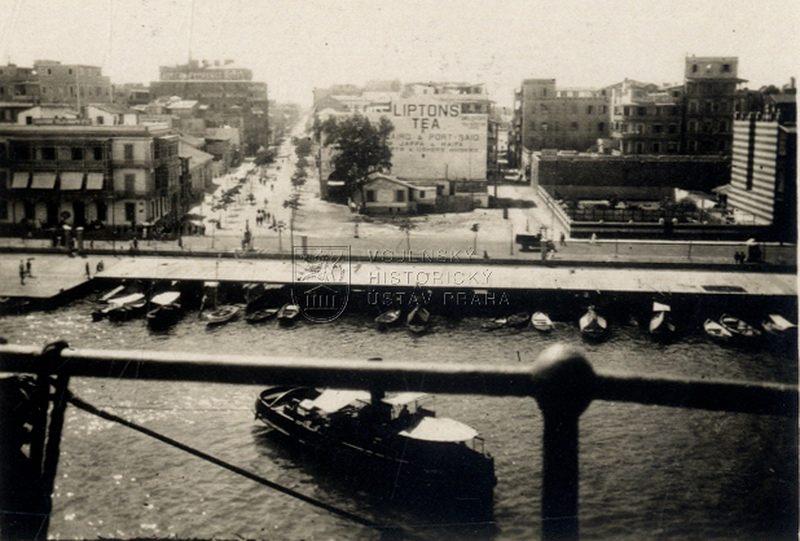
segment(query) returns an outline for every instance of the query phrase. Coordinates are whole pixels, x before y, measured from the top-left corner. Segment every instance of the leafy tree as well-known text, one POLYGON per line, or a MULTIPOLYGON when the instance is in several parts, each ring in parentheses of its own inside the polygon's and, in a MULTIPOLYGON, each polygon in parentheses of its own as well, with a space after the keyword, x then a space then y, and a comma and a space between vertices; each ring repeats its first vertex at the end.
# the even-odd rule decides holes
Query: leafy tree
POLYGON ((312 147, 312 143, 310 138, 307 137, 303 138, 294 138, 295 152, 298 158, 303 158, 309 156, 311 153, 312 147))
POLYGON ((337 121, 333 116, 322 123, 321 128, 325 136, 325 146, 334 146, 333 161, 334 168, 343 178, 347 189, 352 192, 358 189, 371 174, 391 167, 392 152, 387 141, 395 128, 390 121, 383 116, 377 124, 371 123, 366 117, 357 114, 337 121))
POLYGON ((255 165, 268 165, 274 162, 276 157, 276 153, 275 149, 271 148, 261 152, 256 156, 255 161, 255 165))

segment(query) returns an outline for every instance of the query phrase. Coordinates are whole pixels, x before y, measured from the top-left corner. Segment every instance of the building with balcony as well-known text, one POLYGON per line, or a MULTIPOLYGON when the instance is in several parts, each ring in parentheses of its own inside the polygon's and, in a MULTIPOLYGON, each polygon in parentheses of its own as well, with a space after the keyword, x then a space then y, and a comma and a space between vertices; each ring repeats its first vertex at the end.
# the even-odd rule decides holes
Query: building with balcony
POLYGON ((0 126, 0 224, 12 231, 45 229, 65 224, 113 231, 168 227, 175 223, 181 208, 179 178, 178 136, 170 133, 167 129, 142 126, 38 125, 0 126))
POLYGON ((611 152, 621 154, 677 154, 682 152, 683 120, 683 85, 662 86, 626 79, 607 88, 610 100, 610 126, 611 152))
POLYGON ((700 57, 692 56, 685 59, 685 154, 718 154, 730 156, 732 140, 732 126, 737 85, 745 80, 738 78, 738 57, 700 57))
POLYGON ((609 130, 609 101, 606 89, 568 88, 557 89, 555 79, 525 79, 515 93, 513 118, 508 138, 509 154, 509 164, 513 167, 521 167, 524 151, 536 151, 544 148, 585 151, 594 146, 599 138, 607 137, 609 130))
POLYGON ((192 60, 188 64, 173 66, 160 66, 159 81, 151 82, 150 93, 154 98, 174 96, 179 96, 185 100, 196 100, 204 110, 203 116, 207 127, 233 126, 239 130, 244 151, 248 154, 255 154, 259 148, 269 146, 268 100, 266 83, 253 81, 252 70, 235 66, 231 60, 213 62, 192 60))

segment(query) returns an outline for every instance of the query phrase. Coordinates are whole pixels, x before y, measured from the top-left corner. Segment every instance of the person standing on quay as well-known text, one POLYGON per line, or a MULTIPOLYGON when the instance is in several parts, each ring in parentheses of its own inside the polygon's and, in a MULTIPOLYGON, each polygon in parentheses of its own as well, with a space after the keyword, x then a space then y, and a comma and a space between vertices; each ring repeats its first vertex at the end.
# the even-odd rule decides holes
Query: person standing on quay
POLYGON ((28 258, 26 262, 26 273, 30 278, 34 277, 32 275, 32 258, 28 258))
POLYGON ((19 269, 20 284, 25 286, 25 276, 26 272, 25 267, 23 260, 20 260, 19 269))

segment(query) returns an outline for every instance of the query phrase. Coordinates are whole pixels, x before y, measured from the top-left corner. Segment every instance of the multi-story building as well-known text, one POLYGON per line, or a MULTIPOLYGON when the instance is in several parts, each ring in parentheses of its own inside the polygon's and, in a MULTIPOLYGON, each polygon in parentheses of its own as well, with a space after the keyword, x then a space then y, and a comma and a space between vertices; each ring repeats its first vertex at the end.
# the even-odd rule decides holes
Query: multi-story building
POLYGON ((683 113, 683 87, 679 85, 658 87, 652 84, 626 79, 621 82, 606 88, 610 98, 610 126, 611 150, 616 153, 625 154, 677 154, 681 152, 683 113))
POLYGON ((207 107, 203 113, 207 126, 212 127, 232 126, 238 128, 244 149, 247 154, 255 154, 259 148, 269 146, 268 104, 266 83, 253 81, 252 70, 235 66, 231 60, 212 62, 191 60, 186 65, 160 66, 160 80, 151 83, 150 90, 154 98, 166 96, 179 96, 186 100, 195 100, 207 107))
POLYGON ((684 152, 688 154, 718 154, 731 155, 732 125, 737 85, 744 80, 738 78, 738 57, 700 57, 692 56, 685 59, 685 139, 684 152))
POLYGON ((522 164, 524 151, 529 152, 546 148, 584 151, 595 145, 598 139, 607 137, 608 132, 609 106, 607 91, 603 89, 556 88, 556 79, 525 79, 514 95, 514 115, 509 136, 509 158, 511 167, 518 167, 522 164))
POLYGON ((181 207, 179 177, 178 137, 166 129, 142 126, 38 125, 0 125, 0 224, 14 225, 37 229, 67 224, 115 230, 170 225, 179 217, 181 207))
POLYGON ((35 77, 39 85, 41 103, 49 103, 68 104, 79 109, 89 103, 103 103, 113 101, 112 86, 108 77, 102 75, 101 67, 81 64, 62 64, 58 61, 48 60, 36 60, 34 64, 35 77))
POLYGON ((739 113, 733 123, 733 139, 731 181, 726 194, 728 206, 740 214, 740 221, 758 224, 772 224, 776 239, 796 242, 797 214, 797 196, 796 192, 797 166, 796 97, 793 92, 766 96, 764 110, 759 113, 739 113))
POLYGON ((120 106, 129 107, 140 105, 147 105, 151 100, 150 88, 138 83, 126 83, 114 86, 114 102, 120 106))
POLYGON ((20 67, 10 63, 6 65, 0 65, 0 102, 20 102, 38 103, 40 96, 40 88, 39 81, 33 68, 20 67))

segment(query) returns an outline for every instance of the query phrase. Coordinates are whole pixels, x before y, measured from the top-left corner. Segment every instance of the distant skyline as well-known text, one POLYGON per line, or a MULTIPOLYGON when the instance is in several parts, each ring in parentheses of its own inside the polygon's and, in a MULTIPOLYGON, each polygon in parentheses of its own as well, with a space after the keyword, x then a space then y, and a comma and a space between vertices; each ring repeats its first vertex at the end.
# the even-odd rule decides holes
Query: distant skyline
POLYGON ((682 81, 684 56, 739 56, 739 75, 751 89, 767 84, 784 85, 798 70, 797 33, 800 22, 800 1, 680 1, 530 2, 432 1, 374 2, 359 1, 209 0, 0 0, 0 62, 29 66, 36 58, 100 65, 113 83, 148 82, 158 79, 158 66, 185 63, 191 52, 193 59, 233 59, 237 65, 253 69, 254 79, 268 83, 270 99, 310 104, 314 86, 383 79, 485 82, 492 99, 501 105, 511 105, 514 88, 526 77, 556 78, 558 86, 600 87, 628 78, 658 83, 682 81))

